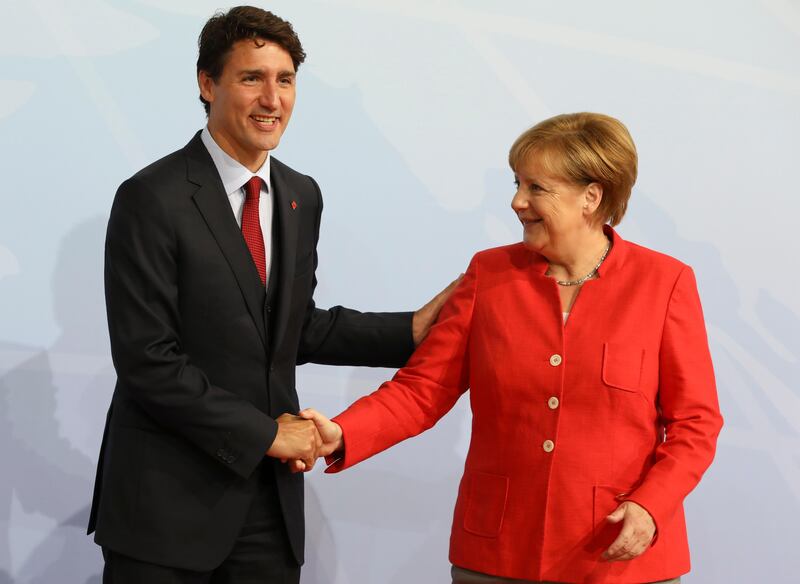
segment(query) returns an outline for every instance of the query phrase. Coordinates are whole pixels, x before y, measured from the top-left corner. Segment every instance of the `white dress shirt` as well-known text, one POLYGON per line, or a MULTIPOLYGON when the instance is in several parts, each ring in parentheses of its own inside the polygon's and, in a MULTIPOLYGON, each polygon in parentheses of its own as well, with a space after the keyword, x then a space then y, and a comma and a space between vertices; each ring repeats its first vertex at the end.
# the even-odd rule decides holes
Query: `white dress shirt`
POLYGON ((215 141, 207 127, 202 130, 201 138, 212 159, 220 177, 226 194, 239 227, 241 228, 243 208, 246 196, 244 186, 254 175, 263 179, 259 201, 259 220, 264 240, 266 265, 267 283, 271 274, 272 230, 273 199, 270 195, 272 188, 270 180, 270 155, 268 151, 264 164, 254 173, 226 153, 215 141))

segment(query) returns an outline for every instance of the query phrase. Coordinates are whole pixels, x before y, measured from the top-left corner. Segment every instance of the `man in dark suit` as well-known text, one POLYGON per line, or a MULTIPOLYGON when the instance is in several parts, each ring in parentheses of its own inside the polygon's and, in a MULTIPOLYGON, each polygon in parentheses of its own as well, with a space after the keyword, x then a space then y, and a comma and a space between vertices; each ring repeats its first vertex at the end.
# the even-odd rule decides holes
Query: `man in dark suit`
POLYGON ((105 284, 112 355, 118 378, 103 438, 89 529, 105 554, 104 583, 231 582, 297 583, 303 558, 303 478, 281 461, 296 459, 311 466, 322 443, 313 422, 295 417, 300 405, 295 388, 295 365, 303 362, 401 367, 437 315, 447 290, 416 313, 361 313, 344 308, 316 309, 313 299, 322 200, 317 182, 269 156, 283 134, 294 107, 296 71, 306 55, 290 24, 258 8, 238 7, 209 19, 199 38, 198 81, 209 124, 182 149, 146 167, 119 186, 107 230, 105 284))

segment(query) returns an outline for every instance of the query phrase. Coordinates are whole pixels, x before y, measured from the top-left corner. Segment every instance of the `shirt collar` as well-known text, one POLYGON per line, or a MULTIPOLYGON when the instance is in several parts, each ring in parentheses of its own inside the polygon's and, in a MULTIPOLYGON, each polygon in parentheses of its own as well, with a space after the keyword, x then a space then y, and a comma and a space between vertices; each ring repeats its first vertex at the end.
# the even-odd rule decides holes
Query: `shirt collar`
POLYGON ((224 151, 216 142, 207 127, 202 130, 201 137, 202 141, 208 151, 221 178, 226 195, 230 195, 240 190, 249 179, 254 176, 259 176, 264 182, 268 192, 270 183, 270 163, 271 157, 269 151, 262 166, 254 173, 224 151))

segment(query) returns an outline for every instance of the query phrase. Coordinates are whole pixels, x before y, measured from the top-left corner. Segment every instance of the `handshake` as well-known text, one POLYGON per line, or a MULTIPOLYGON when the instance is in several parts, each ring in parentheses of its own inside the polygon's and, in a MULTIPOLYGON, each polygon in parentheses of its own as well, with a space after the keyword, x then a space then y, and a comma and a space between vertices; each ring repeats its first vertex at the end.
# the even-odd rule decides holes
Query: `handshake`
POLYGON ((339 425, 313 409, 305 409, 297 416, 286 413, 277 418, 278 432, 266 455, 279 459, 290 466, 292 472, 306 472, 311 471, 318 457, 324 457, 341 450, 343 446, 342 430, 339 425))

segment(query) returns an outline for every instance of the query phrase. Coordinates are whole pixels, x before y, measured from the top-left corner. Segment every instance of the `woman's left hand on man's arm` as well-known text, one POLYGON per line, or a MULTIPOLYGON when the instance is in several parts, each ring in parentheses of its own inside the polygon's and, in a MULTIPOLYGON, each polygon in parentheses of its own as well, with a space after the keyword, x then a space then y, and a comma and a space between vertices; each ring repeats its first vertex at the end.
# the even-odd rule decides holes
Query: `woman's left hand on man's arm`
POLYGON ((610 561, 623 561, 632 559, 642 554, 651 544, 655 536, 656 526, 652 516, 643 507, 632 501, 625 501, 618 506, 616 510, 607 517, 607 521, 611 523, 622 523, 622 530, 616 539, 602 555, 603 559, 610 561))

